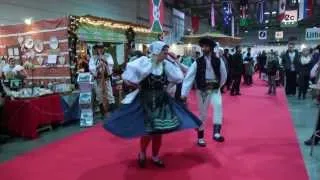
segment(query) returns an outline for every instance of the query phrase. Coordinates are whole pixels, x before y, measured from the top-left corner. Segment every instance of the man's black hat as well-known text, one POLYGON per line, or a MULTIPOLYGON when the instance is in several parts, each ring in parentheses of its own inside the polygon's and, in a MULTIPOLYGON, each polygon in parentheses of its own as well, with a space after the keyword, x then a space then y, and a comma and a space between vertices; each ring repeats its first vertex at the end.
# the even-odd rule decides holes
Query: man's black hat
POLYGON ((211 37, 202 37, 199 41, 199 45, 201 46, 206 45, 210 46, 212 49, 216 47, 217 44, 216 43, 211 37))
POLYGON ((95 49, 100 48, 104 48, 104 44, 102 43, 97 43, 92 47, 95 49))

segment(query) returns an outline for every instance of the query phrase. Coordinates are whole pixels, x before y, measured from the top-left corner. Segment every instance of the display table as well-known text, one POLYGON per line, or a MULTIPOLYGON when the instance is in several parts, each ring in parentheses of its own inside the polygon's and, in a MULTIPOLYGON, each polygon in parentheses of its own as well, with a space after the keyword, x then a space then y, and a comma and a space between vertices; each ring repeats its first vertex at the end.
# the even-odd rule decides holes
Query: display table
POLYGON ((63 123, 68 123, 74 121, 79 121, 81 113, 81 112, 79 104, 79 98, 80 92, 79 92, 76 91, 69 94, 65 94, 61 95, 61 103, 64 113, 64 119, 63 123))
POLYGON ((35 138, 38 136, 37 129, 38 128, 45 125, 56 124, 63 122, 64 118, 64 114, 63 109, 61 103, 61 99, 60 95, 48 95, 48 96, 26 99, 15 99, 17 100, 6 99, 5 104, 3 111, 5 112, 2 116, 5 127, 11 135, 23 137, 28 138, 35 138))

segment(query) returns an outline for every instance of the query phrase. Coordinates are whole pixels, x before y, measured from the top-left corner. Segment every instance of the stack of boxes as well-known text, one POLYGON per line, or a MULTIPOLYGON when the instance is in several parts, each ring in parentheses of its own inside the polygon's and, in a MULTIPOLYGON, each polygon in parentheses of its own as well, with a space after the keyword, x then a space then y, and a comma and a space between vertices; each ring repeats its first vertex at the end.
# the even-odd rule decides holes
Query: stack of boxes
POLYGON ((81 110, 80 123, 80 127, 89 127, 93 126, 94 122, 93 103, 93 96, 92 92, 93 88, 93 79, 91 74, 89 73, 79 73, 77 81, 78 81, 80 92, 79 103, 81 110))

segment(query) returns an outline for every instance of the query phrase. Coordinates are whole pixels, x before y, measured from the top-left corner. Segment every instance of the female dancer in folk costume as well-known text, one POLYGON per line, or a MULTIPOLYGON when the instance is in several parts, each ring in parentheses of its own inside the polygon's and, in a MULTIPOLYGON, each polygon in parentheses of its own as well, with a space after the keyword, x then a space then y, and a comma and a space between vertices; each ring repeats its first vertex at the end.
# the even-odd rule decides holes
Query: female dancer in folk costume
POLYGON ((113 134, 120 137, 127 138, 141 137, 140 142, 140 152, 138 156, 138 162, 141 167, 145 167, 146 159, 146 151, 149 143, 152 141, 152 163, 159 167, 164 167, 164 163, 159 158, 159 152, 162 142, 162 134, 189 128, 197 128, 201 125, 201 121, 194 115, 184 107, 178 103, 166 93, 167 83, 170 82, 178 83, 183 81, 183 75, 178 65, 174 62, 166 60, 168 52, 168 46, 164 42, 158 41, 152 43, 149 50, 151 54, 151 58, 143 56, 133 61, 128 63, 125 72, 121 75, 126 84, 136 88, 136 90, 127 95, 122 102, 124 104, 105 121, 104 128, 113 134))
MULTIPOLYGON (((210 104, 213 104, 214 108, 214 112, 213 125, 214 123, 213 139, 219 142, 224 142, 224 137, 220 134, 223 116, 222 118, 222 98, 220 89, 225 83, 227 78, 227 74, 225 65, 222 59, 217 57, 213 50, 216 45, 214 41, 210 38, 202 38, 199 42, 203 52, 204 56, 201 57, 194 62, 189 69, 183 82, 181 94, 181 99, 186 99, 192 86, 194 81, 196 85, 198 98, 198 102, 200 114, 200 119, 203 123, 207 117, 207 111, 210 104)), ((202 147, 206 146, 204 138, 204 122, 197 131, 198 137, 198 145, 202 147)))

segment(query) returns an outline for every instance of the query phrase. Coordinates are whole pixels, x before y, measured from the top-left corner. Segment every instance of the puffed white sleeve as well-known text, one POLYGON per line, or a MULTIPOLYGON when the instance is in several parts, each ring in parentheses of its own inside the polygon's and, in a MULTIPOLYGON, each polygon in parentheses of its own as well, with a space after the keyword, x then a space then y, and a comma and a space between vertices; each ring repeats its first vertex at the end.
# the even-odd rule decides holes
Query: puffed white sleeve
POLYGON ((97 72, 96 67, 97 69, 94 58, 92 56, 89 61, 89 71, 91 72, 93 76, 97 76, 97 72))
POLYGON ((127 63, 126 68, 122 75, 122 79, 128 81, 132 83, 137 84, 150 74, 152 67, 152 63, 150 59, 144 56, 132 61, 127 63))
POLYGON ((226 83, 227 77, 227 72, 225 64, 223 60, 221 58, 220 61, 220 74, 221 72, 220 87, 221 87, 226 83))
POLYGON ((184 75, 179 66, 176 62, 172 62, 167 60, 164 60, 164 70, 169 82, 177 83, 181 83, 183 80, 184 75))
POLYGON ((187 73, 189 67, 185 65, 180 62, 178 63, 183 73, 187 73))
POLYGON ((113 74, 114 61, 112 55, 110 54, 106 54, 106 60, 108 65, 108 69, 111 74, 113 74))
POLYGON ((188 69, 188 71, 183 81, 181 92, 181 96, 186 97, 189 93, 190 91, 196 76, 197 67, 197 63, 195 61, 188 69))

